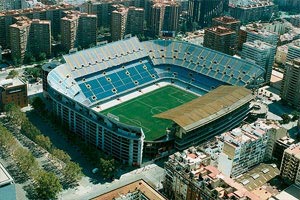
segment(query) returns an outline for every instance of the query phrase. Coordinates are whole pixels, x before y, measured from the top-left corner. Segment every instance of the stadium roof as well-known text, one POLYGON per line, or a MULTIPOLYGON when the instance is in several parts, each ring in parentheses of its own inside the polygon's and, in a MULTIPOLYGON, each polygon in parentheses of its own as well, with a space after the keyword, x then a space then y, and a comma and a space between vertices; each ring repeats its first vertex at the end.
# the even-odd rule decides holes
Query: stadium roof
POLYGON ((233 86, 226 86, 224 85, 198 98, 187 103, 162 113, 155 115, 155 117, 169 119, 173 121, 183 128, 186 131, 190 131, 196 128, 204 125, 216 119, 221 117, 243 105, 252 100, 253 96, 251 91, 243 87, 233 86))

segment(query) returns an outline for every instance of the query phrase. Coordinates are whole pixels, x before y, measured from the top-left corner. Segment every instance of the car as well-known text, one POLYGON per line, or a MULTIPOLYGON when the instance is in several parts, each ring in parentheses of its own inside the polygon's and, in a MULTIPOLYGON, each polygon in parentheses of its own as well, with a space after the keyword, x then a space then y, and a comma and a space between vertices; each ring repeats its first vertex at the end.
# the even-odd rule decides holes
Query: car
POLYGON ((94 168, 92 171, 93 174, 97 173, 99 170, 98 168, 94 168))

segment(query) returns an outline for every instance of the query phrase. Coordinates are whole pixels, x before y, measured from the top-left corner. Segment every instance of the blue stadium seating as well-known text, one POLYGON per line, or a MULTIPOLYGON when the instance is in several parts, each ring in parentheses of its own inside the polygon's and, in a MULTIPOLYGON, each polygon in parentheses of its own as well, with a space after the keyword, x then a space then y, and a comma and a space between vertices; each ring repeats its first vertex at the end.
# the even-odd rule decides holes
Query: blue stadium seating
POLYGON ((103 100, 114 95, 121 94, 135 88, 139 88, 139 87, 150 83, 159 77, 158 75, 149 61, 145 59, 139 61, 131 62, 119 67, 113 67, 108 70, 98 72, 98 74, 93 74, 93 76, 85 78, 85 80, 82 78, 78 78, 77 81, 81 89, 86 97, 92 102, 96 101, 100 99, 103 100))

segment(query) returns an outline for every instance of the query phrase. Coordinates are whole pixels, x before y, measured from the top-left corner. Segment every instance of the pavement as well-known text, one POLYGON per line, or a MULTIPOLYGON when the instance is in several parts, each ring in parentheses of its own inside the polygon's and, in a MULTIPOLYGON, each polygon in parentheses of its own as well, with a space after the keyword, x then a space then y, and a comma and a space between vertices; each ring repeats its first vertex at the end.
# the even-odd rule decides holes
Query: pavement
POLYGON ((109 182, 102 184, 93 184, 85 177, 79 182, 79 186, 73 189, 69 189, 64 191, 60 194, 58 199, 65 200, 73 200, 90 199, 120 187, 134 181, 138 180, 143 179, 155 188, 157 189, 161 189, 162 185, 161 183, 163 179, 164 175, 164 169, 156 164, 152 164, 146 166, 127 173, 122 175, 121 175, 120 179, 116 179, 109 183, 109 182))

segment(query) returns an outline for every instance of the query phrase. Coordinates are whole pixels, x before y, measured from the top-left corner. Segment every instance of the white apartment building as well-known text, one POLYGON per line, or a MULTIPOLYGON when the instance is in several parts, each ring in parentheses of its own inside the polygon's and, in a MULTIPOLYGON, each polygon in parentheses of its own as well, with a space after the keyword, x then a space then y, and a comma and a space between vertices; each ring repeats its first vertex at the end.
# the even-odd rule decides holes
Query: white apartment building
POLYGON ((224 144, 220 154, 218 164, 218 168, 221 172, 227 176, 236 177, 248 171, 249 169, 263 161, 268 148, 268 144, 269 134, 276 134, 273 130, 279 128, 279 126, 277 126, 273 123, 269 124, 264 120, 259 120, 251 124, 246 124, 231 131, 223 133, 219 138, 224 144))

